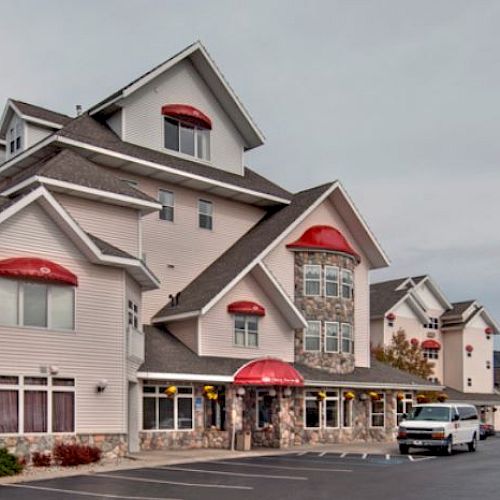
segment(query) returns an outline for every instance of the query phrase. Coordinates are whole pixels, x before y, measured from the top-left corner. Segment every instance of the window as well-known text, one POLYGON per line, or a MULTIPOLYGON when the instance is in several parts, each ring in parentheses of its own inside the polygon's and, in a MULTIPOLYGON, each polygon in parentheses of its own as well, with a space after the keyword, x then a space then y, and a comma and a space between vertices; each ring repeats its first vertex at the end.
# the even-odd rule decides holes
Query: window
POLYGON ((339 268, 332 266, 325 266, 324 274, 325 278, 325 297, 338 297, 339 293, 339 268))
POLYGON ((321 403, 317 397, 318 391, 306 391, 305 402, 305 428, 320 428, 321 403))
POLYGON ((320 339, 321 335, 321 322, 317 321, 309 321, 307 329, 306 328, 304 332, 305 336, 304 341, 304 351, 321 351, 321 343, 320 339))
POLYGON ((163 386, 149 385, 143 386, 143 430, 193 430, 193 387, 177 387, 177 393, 173 396, 168 396, 164 393, 167 387, 163 386))
POLYGON ((471 378, 467 378, 467 386, 470 387, 472 386, 472 380, 471 378))
POLYGON ((430 382, 438 384, 439 383, 439 379, 436 377, 429 377, 429 379, 428 379, 430 382))
POLYGON ((326 397, 323 401, 323 413, 324 417, 323 421, 324 423, 324 427, 331 428, 335 428, 339 427, 339 404, 338 391, 326 391, 326 397))
POLYGON ((439 328, 439 318, 431 317, 429 317, 430 322, 427 324, 423 326, 428 329, 438 330, 439 328))
POLYGON ((23 126, 21 122, 18 122, 9 129, 9 151, 11 155, 18 153, 22 148, 22 142, 23 126))
POLYGON ((236 346, 251 347, 258 347, 258 317, 253 315, 235 315, 234 320, 234 342, 236 346))
POLYGON ((486 361, 486 369, 489 369, 487 370, 491 369, 491 363, 490 361, 486 361))
POLYGON ((305 407, 304 413, 305 417, 305 428, 339 428, 339 395, 337 390, 325 390, 307 390, 304 403, 305 407), (319 392, 325 392, 324 400, 318 397, 319 392))
POLYGON ((435 360, 439 359, 439 350, 435 349, 423 349, 423 357, 427 359, 431 359, 435 360))
POLYGON ((410 413, 413 406, 413 397, 412 393, 402 393, 397 396, 396 406, 397 424, 398 426, 403 419, 404 414, 408 415, 410 413))
POLYGON ((73 433, 75 429, 74 423, 75 417, 75 406, 74 379, 68 379, 41 377, 0 376, 0 433, 28 434, 33 433, 73 433))
POLYGON ((344 428, 348 428, 352 427, 353 407, 353 400, 349 398, 345 398, 345 394, 342 401, 342 425, 344 428))
POLYGON ((164 142, 165 148, 176 151, 205 160, 210 160, 210 131, 190 124, 184 123, 174 119, 165 117, 164 120, 164 142))
POLYGON ((342 298, 348 299, 352 299, 353 297, 353 275, 352 271, 345 269, 343 269, 341 275, 342 273, 342 298))
POLYGON ((209 201, 199 199, 198 204, 199 228, 211 230, 213 229, 213 203, 209 201))
POLYGON ((205 429, 211 429, 226 430, 226 405, 225 390, 224 386, 216 386, 215 391, 217 394, 217 400, 205 398, 205 406, 204 410, 205 418, 205 429))
POLYGON ((269 391, 265 390, 257 390, 256 420, 257 428, 261 429, 271 424, 272 424, 273 404, 273 397, 269 395, 269 391))
POLYGON ((370 404, 370 423, 371 427, 385 427, 385 394, 379 399, 371 399, 370 404))
POLYGON ((49 285, 36 282, 22 281, 0 278, 0 324, 11 326, 17 325, 31 327, 37 327, 61 330, 74 330, 74 288, 70 286, 49 285))
POLYGON ((339 352, 339 323, 333 322, 325 322, 325 352, 339 352))
POLYGON ((139 315, 138 306, 133 301, 129 299, 128 302, 128 323, 129 327, 131 327, 137 330, 139 329, 139 315))
POLYGON ((351 324, 346 323, 342 323, 341 328, 342 339, 341 342, 341 351, 344 353, 348 353, 352 354, 354 352, 354 348, 353 329, 351 324))
POLYGON ((159 201, 162 206, 162 208, 159 213, 159 219, 172 222, 174 221, 174 196, 173 192, 168 191, 164 190, 159 190, 159 201))
POLYGON ((304 265, 304 295, 309 296, 319 296, 321 289, 321 265, 304 265))

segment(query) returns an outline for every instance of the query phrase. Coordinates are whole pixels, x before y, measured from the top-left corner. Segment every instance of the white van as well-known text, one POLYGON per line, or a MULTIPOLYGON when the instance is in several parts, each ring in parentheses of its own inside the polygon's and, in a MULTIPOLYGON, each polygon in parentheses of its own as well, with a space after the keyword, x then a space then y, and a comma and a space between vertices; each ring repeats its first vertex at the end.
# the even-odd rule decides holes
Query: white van
POLYGON ((475 452, 480 434, 480 423, 476 407, 472 405, 435 403, 437 404, 424 404, 414 406, 410 414, 404 416, 398 430, 398 443, 401 454, 407 454, 410 447, 434 449, 450 456, 454 445, 461 444, 467 444, 469 451, 475 452))

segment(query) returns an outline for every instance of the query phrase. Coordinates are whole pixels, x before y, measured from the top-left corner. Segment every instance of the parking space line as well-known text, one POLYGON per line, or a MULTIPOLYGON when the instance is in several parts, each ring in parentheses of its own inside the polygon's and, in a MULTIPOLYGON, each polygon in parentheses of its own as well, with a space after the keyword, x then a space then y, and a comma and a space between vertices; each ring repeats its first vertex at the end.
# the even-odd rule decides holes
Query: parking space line
POLYGON ((412 457, 414 456, 409 455, 408 457, 410 461, 415 462, 423 461, 425 460, 436 459, 436 457, 434 456, 412 457))
POLYGON ((390 460, 390 454, 386 454, 385 457, 386 460, 390 460))
POLYGON ((318 456, 320 457, 323 457, 326 453, 327 452, 321 452, 321 454, 320 452, 318 456))
POLYGON ((340 456, 340 458, 343 458, 347 456, 349 454, 347 453, 342 453, 340 456))
POLYGON ((126 500, 181 500, 167 497, 154 497, 132 496, 126 496, 113 494, 97 493, 85 491, 72 490, 55 488, 21 484, 2 484, 0 486, 27 489, 60 493, 98 498, 103 499, 107 498, 111 499, 126 500))
POLYGON ((227 489, 248 490, 252 490, 255 488, 248 486, 228 485, 224 485, 205 483, 189 483, 166 480, 152 479, 148 478, 144 478, 132 476, 127 476, 119 474, 114 475, 110 474, 103 474, 99 473, 92 477, 98 477, 111 478, 117 480, 125 480, 130 481, 150 483, 161 484, 168 484, 180 486, 193 487, 212 488, 227 489))
POLYGON ((243 462, 227 461, 212 461, 211 463, 226 465, 235 465, 251 467, 257 467, 269 469, 271 468, 276 469, 288 470, 301 471, 310 471, 329 472, 350 473, 354 471, 351 469, 339 469, 317 468, 304 467, 300 466, 298 467, 286 466, 282 466, 263 464, 247 463, 243 462))
POLYGON ((295 455, 298 456, 302 456, 306 454, 308 452, 302 451, 304 452, 299 452, 295 455))
POLYGON ((368 454, 366 453, 364 453, 361 458, 364 460, 367 458, 368 454))
POLYGON ((242 473, 226 471, 186 468, 174 466, 174 467, 161 466, 154 469, 189 472, 224 475, 233 476, 247 477, 264 478, 274 479, 293 480, 308 480, 308 477, 292 476, 288 476, 270 475, 260 474, 242 473))

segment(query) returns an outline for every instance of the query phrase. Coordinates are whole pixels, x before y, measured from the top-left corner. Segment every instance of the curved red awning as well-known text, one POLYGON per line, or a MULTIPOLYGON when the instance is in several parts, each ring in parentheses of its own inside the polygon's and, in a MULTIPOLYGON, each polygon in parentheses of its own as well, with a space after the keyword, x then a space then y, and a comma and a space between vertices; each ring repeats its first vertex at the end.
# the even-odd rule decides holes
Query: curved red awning
POLYGON ((227 309, 229 313, 263 316, 265 315, 265 308, 257 303, 250 301, 237 301, 229 304, 227 309))
POLYGON ((278 359, 272 358, 264 358, 251 361, 239 369, 234 376, 234 383, 237 385, 277 386, 304 386, 304 380, 302 375, 289 364, 278 359))
POLYGON ((190 105, 184 104, 170 104, 168 105, 164 105, 161 110, 162 115, 170 116, 179 120, 207 129, 212 129, 212 122, 210 118, 200 110, 190 105))
POLYGON ((439 350, 441 349, 441 345, 438 341, 430 339, 429 339, 422 342, 421 347, 424 349, 439 350))
POLYGON ((353 256, 359 263, 360 257, 354 250, 340 231, 332 226, 324 225, 317 225, 311 227, 305 231, 299 239, 287 245, 287 248, 294 249, 311 249, 338 252, 347 254, 353 256))
POLYGON ((28 279, 63 283, 75 286, 79 285, 77 276, 62 266, 48 260, 32 257, 19 257, 17 258, 11 258, 0 261, 0 276, 4 276, 14 278, 23 278, 28 279))

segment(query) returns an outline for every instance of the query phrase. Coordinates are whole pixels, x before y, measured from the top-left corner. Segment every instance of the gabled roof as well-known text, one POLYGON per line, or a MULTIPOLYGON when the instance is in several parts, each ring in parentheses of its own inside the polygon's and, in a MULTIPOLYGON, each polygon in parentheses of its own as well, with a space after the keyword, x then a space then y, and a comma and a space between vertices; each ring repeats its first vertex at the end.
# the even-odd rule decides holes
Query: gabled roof
POLYGON ((270 209, 263 218, 187 286, 180 294, 180 299, 176 305, 166 304, 153 318, 154 323, 163 322, 172 317, 195 312, 203 314, 214 304, 252 268, 258 264, 275 246, 315 208, 330 196, 335 197, 337 205, 342 201, 347 206, 342 213, 347 217, 351 217, 352 228, 356 222, 359 230, 369 242, 363 248, 366 254, 370 254, 375 262, 370 262, 374 267, 387 265, 386 257, 364 222, 359 217, 355 220, 358 215, 340 184, 336 181, 299 192, 294 195, 290 204, 281 208, 270 209), (349 212, 347 207, 351 207, 349 212))
POLYGON ((26 207, 35 202, 39 203, 50 216, 52 220, 68 237, 83 254, 93 263, 121 268, 127 271, 141 286, 145 290, 151 290, 159 287, 160 282, 143 261, 92 235, 86 233, 58 202, 47 190, 44 186, 38 185, 3 204, 0 208, 0 224, 7 220, 26 207))
POLYGON ((445 312, 441 317, 442 320, 448 320, 462 318, 464 313, 471 307, 476 304, 476 300, 466 300, 468 301, 454 302, 452 304, 452 308, 445 312))
POLYGON ((420 276, 412 279, 415 283, 415 289, 425 284, 432 292, 437 299, 441 304, 443 308, 447 310, 453 307, 444 294, 440 289, 435 281, 428 275, 423 275, 425 276, 420 276))
POLYGON ((127 183, 100 166, 86 159, 73 150, 65 149, 48 158, 23 170, 14 176, 1 190, 3 195, 9 195, 24 189, 29 185, 35 183, 45 184, 56 190, 74 193, 84 197, 95 198, 100 196, 106 198, 108 192, 118 196, 112 197, 112 201, 117 204, 139 208, 146 213, 160 209, 161 205, 153 198, 127 183))
POLYGON ((389 310, 403 299, 408 293, 407 289, 397 290, 407 279, 405 278, 396 279, 377 283, 370 284, 370 315, 372 319, 383 317, 389 310))
POLYGON ((464 403, 476 405, 489 405, 500 406, 500 394, 492 393, 476 393, 462 392, 454 389, 450 387, 446 387, 444 392, 448 395, 447 403, 464 403))
POLYGON ((456 311, 454 315, 442 315, 443 322, 442 329, 447 330, 459 329, 464 328, 477 317, 479 316, 492 328, 494 334, 500 334, 500 327, 491 315, 486 310, 486 309, 473 299, 468 301, 454 303, 452 311, 456 311))
POLYGON ((101 113, 108 114, 115 110, 121 100, 129 96, 145 85, 161 75, 183 60, 189 59, 196 69, 201 75, 226 112, 230 117, 246 142, 246 148, 250 149, 262 145, 264 141, 264 137, 245 108, 216 65, 201 42, 197 41, 175 55, 145 73, 109 96, 88 110, 91 115, 101 113))

